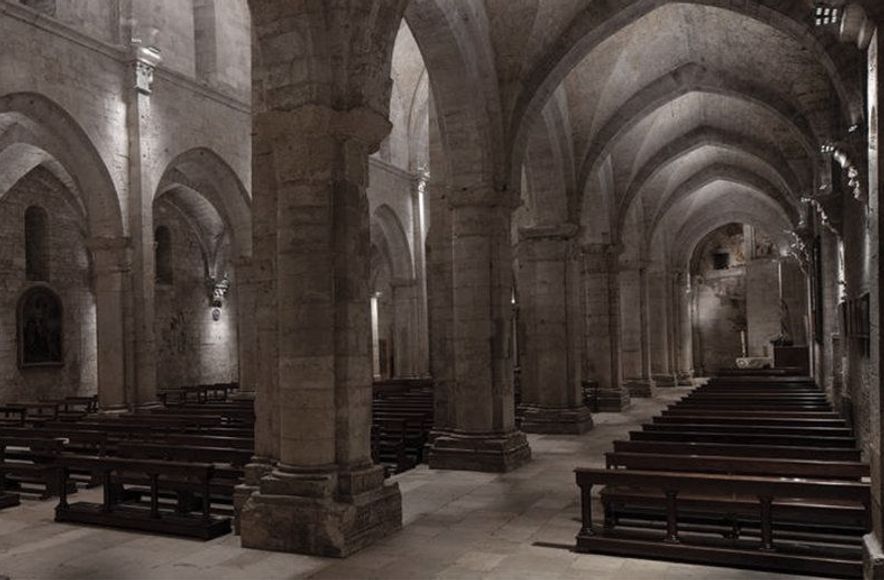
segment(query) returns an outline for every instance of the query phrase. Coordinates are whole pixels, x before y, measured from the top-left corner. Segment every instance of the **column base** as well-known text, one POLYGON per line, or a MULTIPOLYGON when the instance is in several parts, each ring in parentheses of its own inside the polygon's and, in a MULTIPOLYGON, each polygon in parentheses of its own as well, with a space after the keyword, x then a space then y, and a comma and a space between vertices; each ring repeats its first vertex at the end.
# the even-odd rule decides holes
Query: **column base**
POLYGON ((571 434, 578 435, 590 431, 593 427, 593 419, 589 408, 583 406, 572 408, 550 408, 528 405, 521 405, 520 410, 522 415, 521 430, 526 433, 545 434, 571 434))
POLYGON ((383 468, 372 466, 365 469, 351 472, 297 472, 290 468, 280 467, 261 479, 259 490, 250 495, 243 506, 240 514, 242 546, 248 548, 329 557, 346 557, 402 529, 402 504, 398 484, 384 483, 383 468))
POLYGON ((604 389, 598 391, 597 403, 599 412, 621 412, 627 409, 631 406, 631 401, 630 394, 626 388, 619 388, 617 389, 604 389))
POLYGON ((649 398, 654 396, 656 391, 656 386, 653 379, 639 378, 629 378, 624 380, 624 387, 628 392, 631 397, 642 398, 649 398))
POLYGON ((693 379, 693 373, 678 373, 677 378, 677 382, 678 386, 694 386, 693 379))
POLYGON ((654 375, 653 379, 656 386, 662 388, 669 388, 676 387, 678 383, 676 376, 667 374, 662 375, 654 375))
POLYGON ((272 474, 273 468, 273 461, 269 458, 255 456, 251 462, 245 466, 244 471, 243 483, 237 485, 234 489, 233 501, 234 515, 234 535, 241 535, 241 524, 240 515, 245 504, 251 495, 256 492, 260 491, 260 483, 261 479, 272 474))
POLYGON ((438 433, 429 449, 428 464, 431 469, 460 470, 501 473, 509 472, 523 465, 531 460, 531 451, 524 433, 519 430, 508 433, 476 434, 467 434, 451 431, 443 431, 438 433))
POLYGON ((873 532, 863 536, 863 578, 866 580, 884 580, 884 551, 878 539, 873 532))

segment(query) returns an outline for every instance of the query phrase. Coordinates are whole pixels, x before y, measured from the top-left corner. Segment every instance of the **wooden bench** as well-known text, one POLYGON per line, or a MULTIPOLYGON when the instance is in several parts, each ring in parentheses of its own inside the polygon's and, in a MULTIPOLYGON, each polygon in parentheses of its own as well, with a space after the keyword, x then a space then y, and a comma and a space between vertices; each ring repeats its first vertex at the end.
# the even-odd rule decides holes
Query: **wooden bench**
POLYGON ((813 419, 768 417, 739 417, 716 415, 663 415, 652 418, 652 423, 669 424, 698 424, 733 425, 756 425, 810 427, 846 427, 846 421, 842 419, 813 419))
POLYGON ((94 525, 198 538, 206 541, 231 532, 230 518, 212 515, 210 507, 211 485, 214 469, 212 464, 98 457, 62 454, 56 460, 59 482, 66 482, 71 469, 100 471, 104 489, 102 504, 86 502, 69 503, 67 493, 63 492, 56 510, 55 521, 94 525), (119 488, 127 485, 129 478, 135 478, 136 486, 145 479, 149 482, 147 493, 149 499, 146 505, 141 501, 128 501, 129 495, 119 488), (162 502, 161 493, 164 489, 175 493, 180 499, 172 505, 162 502), (194 514, 191 501, 186 500, 192 496, 201 497, 201 510, 194 514))
POLYGON ((671 455, 675 454, 696 455, 707 455, 803 459, 811 460, 816 459, 826 461, 859 461, 861 456, 860 450, 853 448, 828 448, 810 447, 734 444, 723 444, 704 442, 637 441, 621 441, 614 441, 614 451, 619 452, 652 453, 671 455))
MULTIPOLYGON (((63 451, 63 441, 58 439, 0 437, 0 464, 5 482, 4 488, 11 488, 20 493, 32 495, 44 500, 59 495, 58 482, 53 464, 54 458, 63 451)), ((76 491, 75 485, 70 485, 70 492, 76 491)))
POLYGON ((638 441, 706 442, 711 443, 720 443, 785 446, 851 448, 855 447, 855 441, 853 437, 819 437, 795 435, 749 434, 735 434, 715 432, 710 433, 699 431, 633 431, 629 433, 631 439, 638 441))
POLYGON ((727 424, 706 424, 678 423, 674 424, 664 423, 653 423, 642 426, 644 431, 660 431, 671 432, 680 431, 726 433, 737 434, 745 433, 750 434, 793 435, 815 437, 841 437, 852 438, 852 431, 847 427, 812 427, 802 426, 727 424))
POLYGON ((0 409, 0 426, 17 426, 24 427, 26 424, 26 420, 27 410, 20 407, 8 406, 2 406, 0 409))
POLYGON ((578 468, 575 473, 581 492, 582 526, 577 538, 578 551, 667 559, 806 574, 820 574, 836 576, 861 576, 861 551, 859 546, 834 545, 821 542, 775 540, 774 527, 789 498, 803 498, 800 503, 809 504, 814 501, 851 503, 864 512, 870 507, 870 490, 868 484, 846 481, 806 480, 750 476, 729 476, 674 472, 578 468), (733 496, 753 499, 759 525, 758 540, 746 537, 723 537, 718 529, 704 534, 702 528, 694 527, 684 533, 680 532, 680 497, 691 493, 722 497, 733 496), (592 488, 597 485, 658 491, 665 506, 665 530, 618 528, 617 516, 606 517, 602 527, 593 522, 592 488))

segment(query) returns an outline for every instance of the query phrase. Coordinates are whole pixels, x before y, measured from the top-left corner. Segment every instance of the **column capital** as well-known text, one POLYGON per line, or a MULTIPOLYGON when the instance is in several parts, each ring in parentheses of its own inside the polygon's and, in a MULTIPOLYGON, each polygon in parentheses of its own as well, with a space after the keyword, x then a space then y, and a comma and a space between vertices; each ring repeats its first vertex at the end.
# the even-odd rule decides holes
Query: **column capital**
POLYGON ((130 238, 122 237, 111 238, 105 237, 94 237, 86 240, 86 247, 91 252, 95 273, 128 272, 132 266, 131 243, 130 238))
POLYGON ((353 140, 364 144, 370 149, 376 149, 392 130, 392 124, 386 116, 370 108, 360 107, 347 110, 338 110, 323 104, 305 104, 294 109, 282 111, 274 110, 254 114, 254 131, 270 141, 290 141, 301 136, 312 137, 328 135, 343 140, 353 140))
POLYGON ((521 199, 508 190, 499 190, 491 186, 477 186, 464 188, 450 188, 446 196, 450 209, 463 209, 471 207, 480 208, 503 208, 509 211, 516 209, 521 203, 521 199))
POLYGON ((524 227, 519 228, 519 241, 534 240, 570 240, 577 236, 580 230, 580 226, 572 223, 564 223, 560 224, 555 224, 524 227))

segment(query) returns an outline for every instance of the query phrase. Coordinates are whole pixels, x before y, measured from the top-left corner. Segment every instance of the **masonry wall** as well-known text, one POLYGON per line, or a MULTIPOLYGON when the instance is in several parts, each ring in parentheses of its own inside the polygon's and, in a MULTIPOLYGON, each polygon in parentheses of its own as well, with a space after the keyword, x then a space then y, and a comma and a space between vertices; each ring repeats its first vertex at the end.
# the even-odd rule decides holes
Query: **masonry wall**
POLYGON ((745 269, 740 267, 719 271, 708 271, 703 278, 703 282, 695 286, 696 316, 694 323, 700 336, 700 344, 695 346, 695 363, 706 375, 714 373, 720 368, 732 368, 741 353, 741 340, 737 322, 746 317, 746 282, 745 269))
POLYGON ((238 376, 236 306, 235 285, 232 284, 219 320, 213 321, 206 284, 206 268, 199 242, 191 226, 169 204, 161 203, 157 207, 155 221, 157 227, 169 227, 172 243, 173 284, 157 284, 156 291, 157 384, 160 389, 191 385, 219 383, 236 381, 238 376))
POLYGON ((50 172, 38 168, 19 181, 0 201, 0 401, 7 402, 53 399, 67 396, 95 394, 97 371, 95 300, 90 287, 90 266, 85 242, 83 217, 69 201, 71 194, 50 172), (60 297, 63 307, 63 365, 59 367, 18 368, 17 304, 25 290, 40 283, 26 281, 24 216, 27 208, 33 205, 42 207, 49 214, 49 270, 48 285, 60 297))

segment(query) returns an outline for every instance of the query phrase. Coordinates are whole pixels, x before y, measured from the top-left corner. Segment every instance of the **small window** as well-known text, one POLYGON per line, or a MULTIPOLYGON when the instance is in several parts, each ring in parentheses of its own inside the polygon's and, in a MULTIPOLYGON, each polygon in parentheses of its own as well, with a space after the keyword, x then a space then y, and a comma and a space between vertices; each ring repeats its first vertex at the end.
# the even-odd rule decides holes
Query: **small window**
POLYGON ((19 0, 20 4, 24 5, 36 11, 49 16, 55 16, 56 12, 56 0, 19 0))
POLYGON ((173 281, 172 239, 170 229, 165 226, 159 226, 155 232, 155 256, 156 282, 159 284, 171 285, 173 281))
POLYGON ((716 270, 727 270, 730 265, 730 254, 726 252, 717 252, 712 254, 713 262, 713 268, 716 270))
POLYGON ((48 215, 42 207, 32 206, 25 211, 25 245, 26 279, 30 281, 49 281, 49 230, 48 215))

